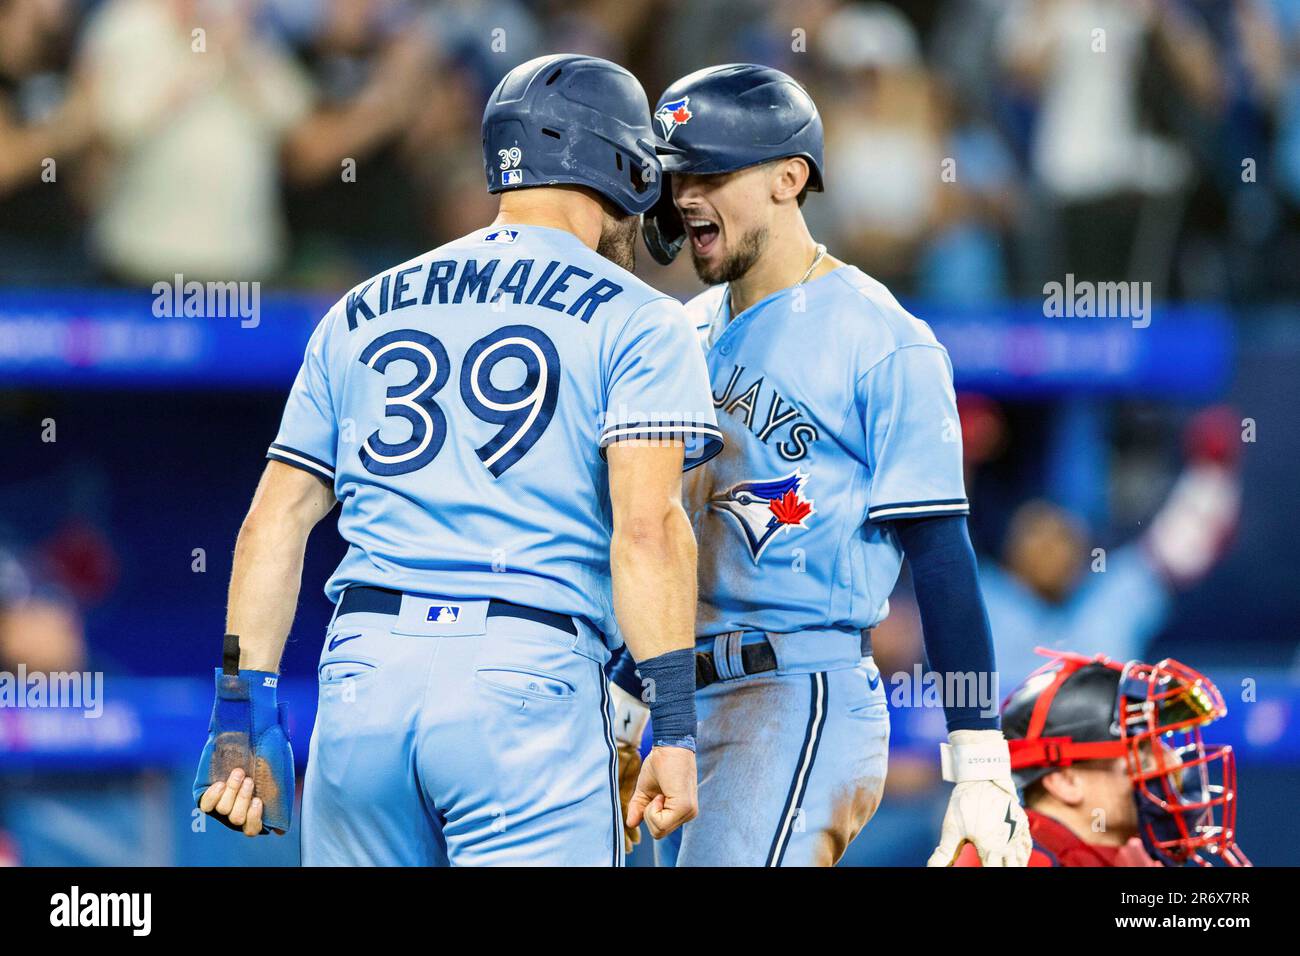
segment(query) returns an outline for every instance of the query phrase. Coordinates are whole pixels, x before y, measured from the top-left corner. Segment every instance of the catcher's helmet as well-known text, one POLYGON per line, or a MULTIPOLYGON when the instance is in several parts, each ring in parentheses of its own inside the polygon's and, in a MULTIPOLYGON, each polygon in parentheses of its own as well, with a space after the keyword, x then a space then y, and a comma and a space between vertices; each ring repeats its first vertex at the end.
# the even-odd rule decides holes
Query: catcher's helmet
POLYGON ((1139 836, 1150 855, 1166 865, 1211 864, 1199 850, 1231 866, 1251 865, 1235 842, 1236 783, 1235 757, 1230 746, 1204 744, 1200 729, 1227 714, 1224 701, 1215 685, 1198 672, 1170 658, 1153 665, 1133 660, 1123 665, 1101 655, 1094 657, 1035 649, 1052 660, 1029 677, 1003 704, 1003 731, 1008 738, 1013 776, 1022 789, 1057 769, 1079 761, 1123 758, 1135 793, 1139 836))
POLYGON ((659 196, 662 167, 655 148, 662 145, 654 136, 646 94, 634 75, 614 63, 590 56, 561 54, 536 58, 514 68, 501 80, 487 102, 481 127, 489 194, 512 189, 563 184, 584 186, 599 192, 628 215, 643 213, 659 196))
POLYGON ((652 255, 662 264, 669 264, 683 245, 685 230, 673 203, 669 178, 672 173, 713 174, 729 172, 776 159, 800 155, 810 166, 808 189, 823 190, 823 126, 818 110, 806 90, 788 75, 773 68, 751 64, 729 64, 703 69, 677 80, 660 97, 653 117, 671 148, 663 152, 664 185, 659 200, 645 216, 643 233, 652 255))
POLYGON ((1060 669, 1041 669, 1012 693, 1003 706, 1002 721, 1005 736, 1010 740, 1039 741, 1046 750, 1048 741, 1060 742, 1068 740, 1072 748, 1069 761, 1060 764, 1061 754, 1055 750, 1043 756, 1057 758, 1013 768, 1013 777, 1018 787, 1024 789, 1055 769, 1074 761, 1120 756, 1112 742, 1120 740, 1116 718, 1116 701, 1121 672, 1101 662, 1091 661, 1080 666, 1060 669), (1103 743, 1092 756, 1080 752, 1080 745, 1103 743))

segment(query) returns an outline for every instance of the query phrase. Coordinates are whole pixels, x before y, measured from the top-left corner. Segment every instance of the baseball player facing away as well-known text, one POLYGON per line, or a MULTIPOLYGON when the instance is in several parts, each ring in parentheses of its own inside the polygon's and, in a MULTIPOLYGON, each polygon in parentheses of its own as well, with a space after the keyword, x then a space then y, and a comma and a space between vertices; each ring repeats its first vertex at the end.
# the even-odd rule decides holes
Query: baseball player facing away
POLYGON ((350 547, 326 588, 336 605, 319 664, 320 699, 303 794, 302 857, 306 865, 619 865, 623 853, 611 706, 604 671, 610 648, 624 641, 657 688, 653 714, 659 736, 642 772, 628 816, 662 837, 696 814, 694 675, 695 543, 682 503, 681 474, 721 448, 698 341, 681 305, 630 275, 640 213, 658 198, 660 168, 646 95, 631 73, 602 59, 570 55, 539 58, 517 67, 497 86, 484 113, 483 136, 489 191, 501 197, 493 224, 384 272, 353 289, 329 311, 311 338, 265 472, 239 534, 230 589, 225 661, 216 674, 217 701, 194 789, 200 808, 249 835, 289 829, 295 779, 283 711, 276 703, 276 672, 294 613, 306 540, 312 527, 340 501, 339 529, 350 547))
MULTIPOLYGON (((879 282, 831 256, 810 236, 800 209, 805 192, 823 186, 822 123, 809 95, 786 74, 758 65, 726 65, 689 74, 663 93, 654 115, 668 144, 662 199, 645 217, 646 242, 661 262, 687 245, 699 277, 712 287, 688 304, 703 339, 726 450, 687 485, 688 502, 701 551, 697 631, 700 786, 700 818, 660 845, 660 861, 685 865, 832 865, 873 814, 881 797, 887 764, 888 717, 882 679, 870 656, 868 630, 885 617, 904 554, 909 558, 932 668, 964 679, 966 689, 992 684, 993 651, 967 526, 959 426, 948 356, 926 325, 908 313, 879 282)), ((944 699, 950 744, 942 745, 946 777, 956 783, 931 865, 950 865, 964 840, 974 844, 986 865, 1025 865, 1031 844, 998 722, 996 687, 987 699, 944 699)), ((638 683, 622 663, 611 674, 622 687, 620 709, 630 714, 638 683)))

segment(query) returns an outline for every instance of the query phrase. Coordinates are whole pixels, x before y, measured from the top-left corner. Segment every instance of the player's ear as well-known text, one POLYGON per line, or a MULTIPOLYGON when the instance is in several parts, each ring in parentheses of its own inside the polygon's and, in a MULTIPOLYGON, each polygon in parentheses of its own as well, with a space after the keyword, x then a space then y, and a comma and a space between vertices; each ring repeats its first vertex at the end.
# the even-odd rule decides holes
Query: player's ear
POLYGON ((1054 771, 1041 778, 1040 782, 1044 791, 1062 803, 1074 807, 1081 805, 1085 799, 1085 795, 1082 776, 1072 767, 1065 767, 1054 771))
POLYGON ((796 156, 778 160, 773 164, 772 187, 772 198, 778 202, 796 200, 807 184, 810 174, 810 167, 804 158, 796 156))

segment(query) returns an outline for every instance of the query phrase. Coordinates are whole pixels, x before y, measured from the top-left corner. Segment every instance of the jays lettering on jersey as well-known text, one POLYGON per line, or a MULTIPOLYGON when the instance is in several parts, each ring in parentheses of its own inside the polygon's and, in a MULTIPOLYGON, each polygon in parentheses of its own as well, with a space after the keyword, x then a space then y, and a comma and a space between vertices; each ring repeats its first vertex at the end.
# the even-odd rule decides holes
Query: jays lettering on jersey
POLYGON ((592 251, 568 232, 530 225, 482 230, 380 274, 348 293, 329 311, 312 336, 268 457, 308 471, 331 483, 342 506, 338 526, 350 548, 326 588, 333 601, 347 586, 366 585, 462 599, 498 599, 587 618, 607 634, 614 633, 608 558, 610 528, 604 448, 634 437, 684 440, 688 468, 706 461, 721 448, 703 357, 683 307, 592 251))
POLYGON ((908 314, 882 285, 853 267, 842 267, 811 282, 772 294, 731 321, 725 286, 714 287, 687 304, 707 356, 718 420, 727 441, 722 454, 688 481, 688 498, 700 548, 699 637, 746 629, 783 633, 806 629, 861 630, 884 619, 903 555, 890 520, 967 512, 959 428, 949 357, 925 323, 908 314))

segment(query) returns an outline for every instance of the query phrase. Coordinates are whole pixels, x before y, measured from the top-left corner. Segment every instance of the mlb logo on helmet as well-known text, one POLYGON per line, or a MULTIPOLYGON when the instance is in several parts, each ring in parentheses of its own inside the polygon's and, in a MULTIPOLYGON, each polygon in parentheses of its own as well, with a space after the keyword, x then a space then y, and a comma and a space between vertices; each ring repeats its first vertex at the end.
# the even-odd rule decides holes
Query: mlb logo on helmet
POLYGON ((502 184, 505 186, 522 184, 522 170, 517 169, 503 170, 502 177, 502 184))
POLYGON ((687 124, 694 116, 693 112, 688 108, 690 97, 686 96, 680 99, 665 103, 657 110, 654 117, 660 124, 664 132, 664 139, 669 140, 677 127, 687 124))
POLYGON ((454 605, 431 605, 426 616, 426 622, 430 622, 442 624, 453 624, 458 622, 459 618, 460 606, 454 605))

